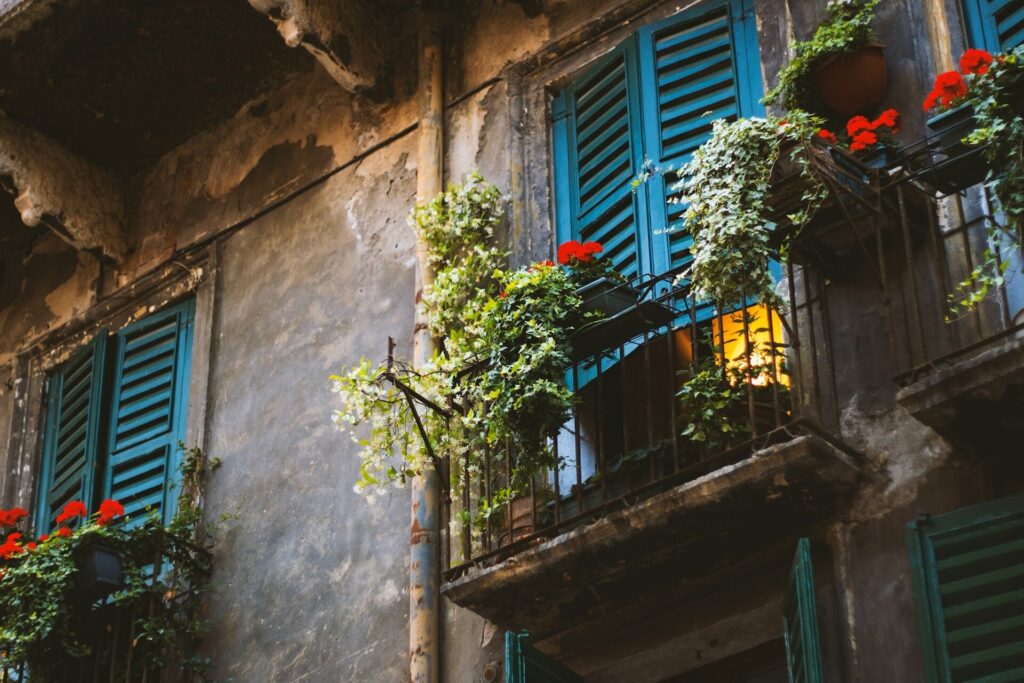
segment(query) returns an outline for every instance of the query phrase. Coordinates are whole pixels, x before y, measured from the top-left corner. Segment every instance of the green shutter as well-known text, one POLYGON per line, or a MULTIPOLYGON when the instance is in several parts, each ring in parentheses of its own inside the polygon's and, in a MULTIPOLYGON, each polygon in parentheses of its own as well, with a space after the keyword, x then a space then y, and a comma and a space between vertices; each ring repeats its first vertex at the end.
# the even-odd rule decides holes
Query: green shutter
MULTIPOLYGON (((710 138, 713 120, 764 114, 759 101, 762 91, 753 0, 720 0, 704 3, 639 31, 639 61, 642 74, 646 153, 658 168, 678 169, 689 160, 695 150, 710 138)), ((647 184, 654 232, 654 259, 659 272, 683 266, 691 261, 692 238, 683 228, 684 204, 668 202, 674 177, 656 176, 647 184)))
POLYGON ((530 645, 528 633, 505 632, 506 658, 505 677, 506 683, 583 683, 583 678, 530 645))
POLYGON ((101 413, 106 346, 106 332, 101 332, 87 345, 68 360, 48 381, 41 465, 35 515, 37 532, 51 531, 55 518, 70 500, 82 500, 92 511, 95 485, 101 413))
POLYGON ((159 511, 166 523, 173 513, 177 497, 179 452, 176 444, 184 438, 194 301, 190 300, 144 318, 124 328, 115 336, 114 375, 107 443, 109 456, 106 469, 104 495, 123 502, 127 514, 139 516, 147 509, 159 511))
POLYGON ((923 517, 907 526, 907 536, 920 636, 925 657, 926 679, 931 682, 988 681, 1024 681, 1024 494, 1012 497, 934 517, 923 517))
POLYGON ((638 92, 635 74, 635 41, 631 39, 603 58, 558 96, 553 109, 556 124, 555 149, 556 188, 559 211, 559 240, 597 241, 605 246, 604 258, 610 258, 619 271, 629 278, 649 269, 645 252, 648 248, 643 212, 632 184, 640 171, 643 159, 638 92))
POLYGON ((1011 49, 1024 42, 1024 0, 963 0, 963 6, 965 23, 968 31, 969 42, 973 46, 995 52, 999 52, 1011 49))
POLYGON ((809 539, 803 538, 799 540, 791 571, 788 588, 785 600, 783 617, 785 642, 790 683, 821 683, 823 680, 819 633, 817 621, 815 591, 809 539))

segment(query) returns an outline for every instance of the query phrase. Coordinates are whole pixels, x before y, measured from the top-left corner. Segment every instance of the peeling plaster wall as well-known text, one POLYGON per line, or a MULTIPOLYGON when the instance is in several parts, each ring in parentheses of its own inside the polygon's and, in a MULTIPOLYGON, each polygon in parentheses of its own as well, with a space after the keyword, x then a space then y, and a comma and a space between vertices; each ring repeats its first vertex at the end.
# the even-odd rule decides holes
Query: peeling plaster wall
POLYGON ((100 272, 98 260, 86 252, 77 252, 53 234, 47 234, 38 241, 29 255, 20 260, 8 260, 1 272, 3 285, 0 295, 0 366, 9 363, 16 352, 23 348, 27 342, 65 323, 85 311, 95 303, 95 292, 100 272))
POLYGON ((404 216, 415 192, 414 141, 408 139, 342 173, 223 243, 218 321, 215 328, 209 452, 223 459, 208 496, 208 514, 238 513, 238 520, 227 523, 214 578, 219 595, 211 602, 212 634, 206 645, 217 666, 218 676, 242 680, 401 680, 406 661, 408 493, 398 491, 370 505, 351 489, 358 476, 355 446, 329 422, 334 397, 326 376, 365 357, 379 357, 386 349, 386 334, 394 334, 408 354, 413 317, 414 241, 404 216))

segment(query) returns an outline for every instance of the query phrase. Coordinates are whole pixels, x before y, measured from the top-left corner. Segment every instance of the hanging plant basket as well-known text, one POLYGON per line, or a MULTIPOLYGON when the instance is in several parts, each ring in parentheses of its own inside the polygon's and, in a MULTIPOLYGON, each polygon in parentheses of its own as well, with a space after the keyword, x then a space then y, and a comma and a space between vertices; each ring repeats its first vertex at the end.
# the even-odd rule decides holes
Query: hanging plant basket
POLYGON ((114 548, 100 540, 87 540, 75 550, 75 557, 78 570, 74 585, 74 595, 81 604, 90 605, 105 598, 124 586, 124 573, 121 558, 114 548))
POLYGON ((984 181, 990 167, 985 157, 985 147, 970 145, 962 140, 975 129, 974 109, 966 104, 961 106, 928 119, 927 124, 932 133, 927 145, 907 158, 907 169, 913 176, 938 192, 945 195, 955 193, 984 181))
POLYGON ((887 87, 887 71, 884 55, 884 46, 880 44, 872 44, 863 47, 849 54, 837 55, 827 60, 815 69, 812 74, 812 81, 815 92, 823 103, 831 110, 844 117, 848 117, 874 109, 883 101, 887 87))

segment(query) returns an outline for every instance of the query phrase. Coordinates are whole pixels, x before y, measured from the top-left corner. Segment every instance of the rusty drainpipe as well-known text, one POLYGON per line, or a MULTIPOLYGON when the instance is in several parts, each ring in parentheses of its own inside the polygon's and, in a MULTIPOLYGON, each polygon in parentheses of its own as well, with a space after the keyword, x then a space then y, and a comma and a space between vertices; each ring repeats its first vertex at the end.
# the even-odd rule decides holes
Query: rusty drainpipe
MULTIPOLYGON (((411 683, 440 683, 440 584, 440 508, 439 473, 429 466, 423 473, 413 479, 411 488, 412 500, 410 537, 409 614, 409 662, 411 683)), ((419 36, 419 135, 417 181, 417 201, 428 202, 443 189, 443 127, 441 29, 439 21, 428 14, 422 18, 419 36)), ((418 273, 413 351, 414 366, 419 367, 429 360, 435 348, 435 342, 427 326, 422 297, 424 289, 433 281, 433 272, 427 258, 427 244, 418 239, 416 250, 418 273)))

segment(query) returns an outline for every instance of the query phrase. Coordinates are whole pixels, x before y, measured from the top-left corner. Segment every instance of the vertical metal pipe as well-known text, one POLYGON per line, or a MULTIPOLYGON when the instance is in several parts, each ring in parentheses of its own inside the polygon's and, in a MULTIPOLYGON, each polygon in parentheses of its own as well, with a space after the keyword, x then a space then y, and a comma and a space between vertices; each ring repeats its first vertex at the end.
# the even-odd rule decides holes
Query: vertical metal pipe
MULTIPOLYGON (((440 619, 439 533, 440 517, 439 473, 431 467, 412 480, 409 583, 409 680, 413 683, 438 683, 440 679, 440 619)), ((419 43, 419 134, 417 180, 417 200, 428 201, 443 189, 443 110, 441 28, 436 18, 428 15, 420 18, 419 43)), ((422 301, 423 290, 434 280, 427 256, 428 244, 418 238, 416 249, 418 272, 415 325, 413 337, 413 357, 416 367, 422 366, 431 356, 435 348, 435 341, 430 334, 422 301)))

